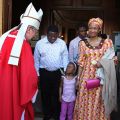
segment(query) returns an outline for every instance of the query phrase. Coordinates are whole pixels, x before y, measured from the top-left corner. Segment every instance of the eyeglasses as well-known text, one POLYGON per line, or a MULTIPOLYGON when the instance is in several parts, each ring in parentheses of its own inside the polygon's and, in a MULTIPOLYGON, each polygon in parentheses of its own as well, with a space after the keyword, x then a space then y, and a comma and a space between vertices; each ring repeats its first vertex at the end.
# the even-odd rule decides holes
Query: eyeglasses
POLYGON ((36 27, 31 26, 30 25, 30 29, 31 29, 35 32, 39 31, 35 28, 36 27))

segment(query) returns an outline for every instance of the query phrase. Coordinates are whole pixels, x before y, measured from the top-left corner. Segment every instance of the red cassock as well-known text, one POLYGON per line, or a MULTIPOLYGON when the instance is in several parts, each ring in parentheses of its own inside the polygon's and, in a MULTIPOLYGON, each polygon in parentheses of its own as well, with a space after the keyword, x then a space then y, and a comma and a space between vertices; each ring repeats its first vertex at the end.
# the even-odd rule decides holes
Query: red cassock
POLYGON ((16 30, 10 33, 12 36, 9 35, 6 39, 4 43, 0 52, 0 120, 21 120, 21 116, 24 110, 25 110, 25 120, 34 120, 34 113, 31 100, 35 93, 37 89, 37 75, 36 71, 34 67, 34 61, 31 48, 29 44, 26 40, 24 40, 22 48, 18 66, 10 65, 8 63, 8 58, 9 60, 11 50, 15 39, 14 35, 18 34, 16 30))

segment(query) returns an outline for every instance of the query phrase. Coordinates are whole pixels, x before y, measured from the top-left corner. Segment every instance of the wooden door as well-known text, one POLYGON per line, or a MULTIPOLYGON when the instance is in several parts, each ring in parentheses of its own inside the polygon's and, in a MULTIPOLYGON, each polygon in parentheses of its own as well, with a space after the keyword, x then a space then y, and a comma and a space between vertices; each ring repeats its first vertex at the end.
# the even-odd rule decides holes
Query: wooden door
POLYGON ((2 19, 3 17, 2 21, 3 25, 2 30, 3 33, 9 29, 11 28, 12 14, 12 0, 3 0, 3 10, 2 19))

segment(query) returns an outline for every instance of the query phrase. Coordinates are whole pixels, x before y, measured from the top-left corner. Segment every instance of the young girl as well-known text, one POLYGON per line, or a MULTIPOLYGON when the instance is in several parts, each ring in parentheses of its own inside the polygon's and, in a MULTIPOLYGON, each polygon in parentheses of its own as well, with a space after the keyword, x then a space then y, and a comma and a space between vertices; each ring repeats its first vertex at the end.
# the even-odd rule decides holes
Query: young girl
POLYGON ((64 76, 62 76, 61 84, 60 89, 60 95, 61 107, 60 120, 65 120, 67 118, 68 120, 72 120, 73 118, 73 113, 75 101, 76 95, 76 77, 75 75, 77 67, 75 63, 71 62, 67 65, 67 68, 64 76))

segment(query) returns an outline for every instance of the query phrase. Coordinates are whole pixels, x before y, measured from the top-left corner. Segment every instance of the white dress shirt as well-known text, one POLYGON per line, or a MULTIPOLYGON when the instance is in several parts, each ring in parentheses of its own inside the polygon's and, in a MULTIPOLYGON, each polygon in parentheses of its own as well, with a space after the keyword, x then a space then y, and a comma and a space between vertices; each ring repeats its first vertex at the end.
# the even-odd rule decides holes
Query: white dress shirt
POLYGON ((62 39, 58 38, 57 39, 54 43, 50 43, 47 38, 47 37, 42 38, 44 39, 39 40, 36 44, 34 53, 35 67, 37 71, 39 77, 39 68, 44 68, 49 71, 54 71, 60 68, 64 68, 64 70, 66 69, 68 62, 68 52, 66 44, 62 39))
POLYGON ((78 48, 79 42, 81 39, 78 35, 77 37, 73 39, 70 43, 69 48, 69 61, 76 62, 77 62, 78 58, 78 54, 79 52, 78 48))

